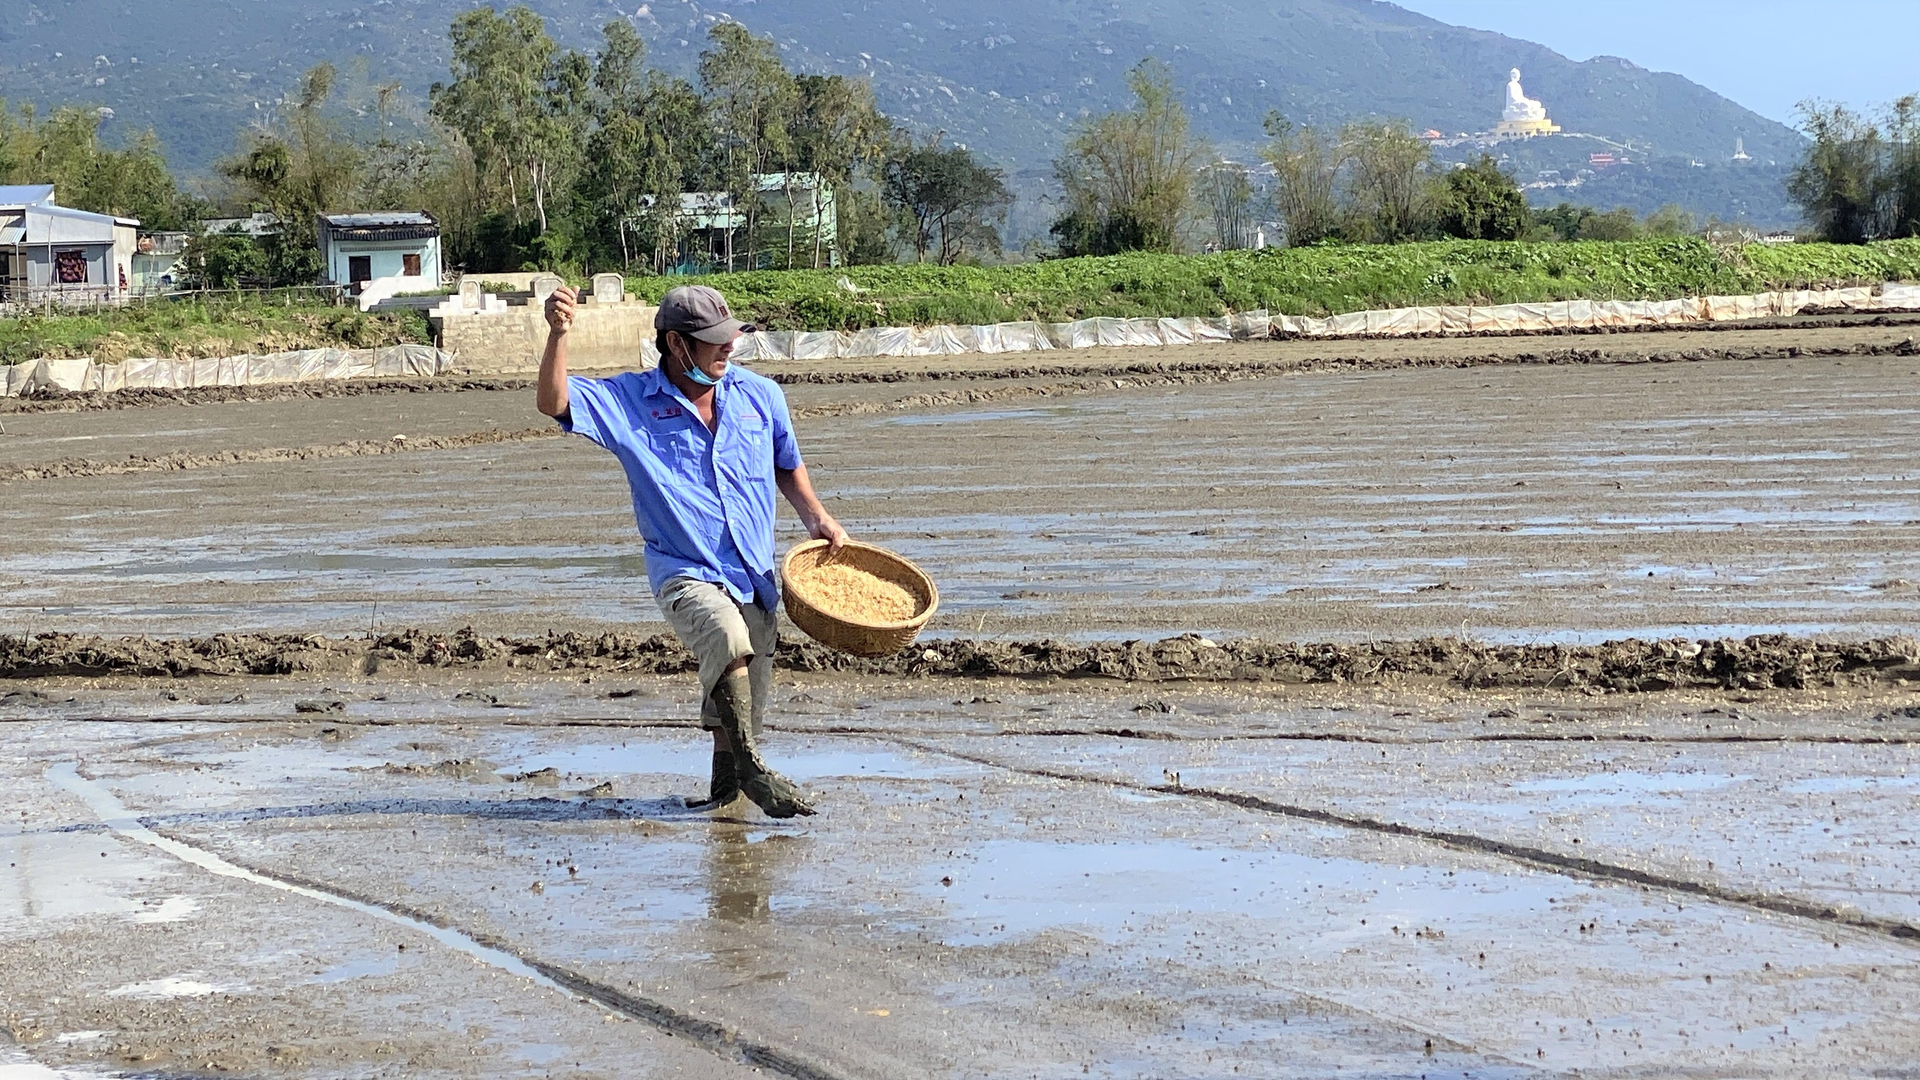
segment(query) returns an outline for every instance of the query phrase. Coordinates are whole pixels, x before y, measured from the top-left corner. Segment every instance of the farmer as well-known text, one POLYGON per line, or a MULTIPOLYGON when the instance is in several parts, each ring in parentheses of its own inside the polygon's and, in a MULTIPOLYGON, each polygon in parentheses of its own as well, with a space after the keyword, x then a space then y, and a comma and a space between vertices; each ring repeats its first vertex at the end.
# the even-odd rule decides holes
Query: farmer
POLYGON ((848 535, 818 500, 796 445, 783 392, 771 380, 728 363, 735 340, 753 328, 733 317, 723 296, 706 286, 684 286, 668 291, 654 317, 660 360, 657 368, 600 379, 567 376, 567 352, 578 297, 572 289, 558 288, 545 303, 549 330, 537 383, 537 409, 615 454, 627 475, 652 590, 669 625, 698 659, 703 698, 702 725, 714 732, 713 770, 708 800, 689 804, 700 809, 721 809, 743 793, 771 817, 787 818, 814 812, 791 783, 767 767, 757 746, 770 689, 779 593, 774 571, 775 488, 792 504, 810 535, 839 549, 848 535))

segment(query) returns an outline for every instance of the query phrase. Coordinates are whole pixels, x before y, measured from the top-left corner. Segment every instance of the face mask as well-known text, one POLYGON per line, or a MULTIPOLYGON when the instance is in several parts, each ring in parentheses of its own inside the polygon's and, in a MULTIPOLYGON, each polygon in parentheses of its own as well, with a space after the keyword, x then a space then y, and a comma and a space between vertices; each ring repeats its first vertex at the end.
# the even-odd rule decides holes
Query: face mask
POLYGON ((689 359, 686 361, 683 374, 691 381, 700 386, 709 387, 718 386, 719 380, 708 375, 689 359))
POLYGON ((717 386, 720 381, 708 375, 695 365, 689 364, 685 374, 688 379, 700 386, 709 387, 717 386))

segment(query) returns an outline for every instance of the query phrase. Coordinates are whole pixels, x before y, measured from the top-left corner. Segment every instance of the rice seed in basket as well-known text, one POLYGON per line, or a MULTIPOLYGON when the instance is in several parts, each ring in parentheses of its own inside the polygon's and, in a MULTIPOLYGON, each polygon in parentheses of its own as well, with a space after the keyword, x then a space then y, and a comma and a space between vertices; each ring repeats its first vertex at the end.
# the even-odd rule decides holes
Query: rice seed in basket
POLYGON ((806 598, 824 612, 834 617, 854 622, 877 624, 902 622, 916 616, 920 607, 920 601, 911 591, 851 565, 827 563, 807 571, 798 585, 806 598))

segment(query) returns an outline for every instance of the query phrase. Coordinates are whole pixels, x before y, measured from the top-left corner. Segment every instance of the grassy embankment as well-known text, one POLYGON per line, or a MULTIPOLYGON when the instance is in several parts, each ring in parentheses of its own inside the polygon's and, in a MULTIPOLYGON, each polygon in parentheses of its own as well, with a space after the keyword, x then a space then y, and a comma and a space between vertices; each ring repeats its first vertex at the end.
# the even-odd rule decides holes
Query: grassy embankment
POLYGON ((0 318, 0 364, 44 358, 91 357, 107 363, 134 357, 209 357, 327 347, 363 348, 402 343, 431 343, 430 326, 422 314, 368 315, 353 309, 314 303, 285 303, 243 297, 170 300, 97 311, 0 318))
POLYGON ((1191 256, 1141 254, 992 267, 874 266, 824 271, 748 272, 689 279, 636 278, 629 288, 654 300, 671 285, 697 280, 721 288, 736 310, 772 329, 856 329, 870 326, 990 323, 1031 319, 1056 322, 1098 316, 1176 317, 1264 309, 1278 313, 1323 315, 1378 308, 1452 304, 1536 302, 1565 299, 1670 299, 1688 296, 1744 294, 1782 288, 1920 280, 1920 239, 1868 245, 1753 245, 1725 258, 1699 239, 1556 243, 1443 242, 1382 246, 1348 246, 1191 256), (844 277, 860 291, 850 292, 839 284, 844 277))
MULTIPOLYGON (((1210 316, 1262 308, 1279 313, 1323 315, 1375 308, 1446 304, 1536 302, 1564 299, 1666 299, 1696 295, 1753 293, 1769 289, 1920 280, 1920 239, 1861 246, 1824 245, 1751 246, 1724 256, 1699 239, 1668 239, 1624 242, 1532 243, 1452 242, 1237 252, 1200 256, 1139 254, 982 268, 913 265, 725 274, 693 279, 633 278, 629 288, 653 300, 674 284, 701 281, 722 289, 738 311, 772 329, 856 329, 870 326, 989 323, 1035 319, 1055 322, 1095 316, 1210 316)), ((428 322, 418 313, 369 317, 349 308, 209 298, 94 313, 0 320, 0 363, 47 357, 212 356, 330 346, 361 347, 430 340, 428 322)))

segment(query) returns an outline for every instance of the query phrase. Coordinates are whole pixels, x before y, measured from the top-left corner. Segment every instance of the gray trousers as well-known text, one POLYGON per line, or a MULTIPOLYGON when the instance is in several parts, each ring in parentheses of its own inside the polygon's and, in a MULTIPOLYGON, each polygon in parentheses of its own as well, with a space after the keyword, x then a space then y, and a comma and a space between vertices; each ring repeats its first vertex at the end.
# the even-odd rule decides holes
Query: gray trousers
POLYGON ((748 668, 752 692, 752 722, 755 735, 761 732, 770 685, 777 634, 777 616, 754 603, 740 604, 720 585, 685 577, 674 577, 665 584, 657 598, 664 617, 677 636, 698 659, 702 695, 701 718, 703 729, 716 729, 721 726, 711 696, 729 666, 741 658, 751 657, 748 668))

